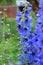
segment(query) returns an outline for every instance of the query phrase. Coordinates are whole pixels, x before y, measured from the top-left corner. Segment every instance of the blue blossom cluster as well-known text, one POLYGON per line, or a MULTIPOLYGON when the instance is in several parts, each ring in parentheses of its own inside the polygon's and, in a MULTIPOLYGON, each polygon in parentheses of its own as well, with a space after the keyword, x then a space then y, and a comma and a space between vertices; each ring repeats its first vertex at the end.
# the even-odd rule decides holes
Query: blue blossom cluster
MULTIPOLYGON (((32 18, 29 13, 32 11, 32 8, 30 4, 31 3, 27 4, 27 6, 23 8, 22 12, 20 11, 17 12, 16 20, 17 22, 17 27, 18 33, 20 37, 20 45, 21 45, 19 58, 21 62, 25 65, 43 65, 43 0, 39 0, 39 6, 40 8, 36 15, 37 18, 36 23, 35 29, 34 29, 33 33, 31 33, 32 23, 32 18)), ((23 4, 22 6, 24 6, 23 4)))

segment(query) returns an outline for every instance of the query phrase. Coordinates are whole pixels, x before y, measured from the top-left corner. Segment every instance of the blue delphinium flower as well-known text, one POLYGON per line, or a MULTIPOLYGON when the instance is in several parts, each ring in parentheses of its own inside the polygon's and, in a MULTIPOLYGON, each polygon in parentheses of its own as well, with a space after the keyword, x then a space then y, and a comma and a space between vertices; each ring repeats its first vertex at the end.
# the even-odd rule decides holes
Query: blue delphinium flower
MULTIPOLYGON (((19 59, 23 62, 21 63, 26 63, 24 64, 28 63, 29 64, 31 61, 32 63, 33 58, 31 52, 30 54, 31 50, 30 52, 26 50, 30 47, 25 47, 30 44, 28 44, 29 42, 29 37, 31 40, 32 35, 30 33, 31 29, 32 25, 31 27, 32 17, 30 15, 30 11, 33 9, 30 7, 26 7, 26 5, 22 12, 21 11, 17 12, 16 21, 17 21, 17 25, 15 26, 17 26, 18 34, 19 34, 22 47, 22 51, 21 49, 22 52, 19 57, 19 59), (31 58, 30 59, 30 57, 31 57, 31 58), (28 62, 28 61, 29 61, 29 62, 28 62)), ((31 4, 27 4, 27 6, 29 5, 31 4)), ((31 43, 31 42, 30 41, 30 43, 31 43)))
POLYGON ((33 59, 35 59, 35 61, 33 65, 43 65, 43 49, 42 51, 43 47, 43 0, 39 0, 39 4, 40 10, 38 11, 36 16, 37 16, 36 24, 34 32, 33 31, 34 37, 33 39, 34 43, 34 47, 36 48, 37 52, 36 51, 35 55, 33 59))
POLYGON ((29 13, 30 13, 32 9, 30 6, 30 9, 28 5, 28 7, 24 7, 24 8, 21 13, 21 11, 18 12, 20 13, 16 12, 18 13, 16 19, 17 23, 17 27, 18 33, 19 34, 21 43, 20 43, 22 47, 21 48, 20 50, 21 54, 19 56, 20 61, 23 63, 25 64, 23 65, 43 65, 43 0, 39 0, 39 6, 40 8, 36 15, 37 19, 36 21, 36 25, 32 34, 31 31, 30 33, 32 26, 31 27, 32 18, 29 13))

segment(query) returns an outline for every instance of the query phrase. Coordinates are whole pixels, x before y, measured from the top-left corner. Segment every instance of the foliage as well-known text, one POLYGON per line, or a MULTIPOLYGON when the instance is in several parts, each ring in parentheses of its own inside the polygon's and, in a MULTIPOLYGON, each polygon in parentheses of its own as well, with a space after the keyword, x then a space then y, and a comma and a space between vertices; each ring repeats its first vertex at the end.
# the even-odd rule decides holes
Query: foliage
POLYGON ((3 4, 14 4, 15 6, 16 1, 14 0, 0 0, 0 3, 3 4))
POLYGON ((0 65, 2 65, 5 64, 8 65, 9 61, 11 62, 18 61, 17 55, 18 55, 19 51, 18 51, 19 47, 17 45, 19 44, 19 40, 17 39, 18 38, 18 35, 16 30, 16 22, 14 18, 8 18, 7 15, 3 12, 3 17, 2 18, 0 18, 0 30, 1 30, 1 34, 2 36, 0 36, 0 40, 2 41, 0 42, 0 65), (8 59, 9 58, 9 59, 8 59), (9 60, 9 61, 8 61, 9 60))

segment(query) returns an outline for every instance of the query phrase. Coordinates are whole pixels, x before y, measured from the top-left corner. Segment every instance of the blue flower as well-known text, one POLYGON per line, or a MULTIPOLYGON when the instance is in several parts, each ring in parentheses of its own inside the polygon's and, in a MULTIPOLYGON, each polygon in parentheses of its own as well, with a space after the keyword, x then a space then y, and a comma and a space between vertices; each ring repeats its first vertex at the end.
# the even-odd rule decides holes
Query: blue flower
POLYGON ((21 52, 19 57, 20 61, 26 65, 43 65, 43 0, 39 0, 39 4, 40 10, 37 12, 36 17, 37 17, 36 21, 36 25, 32 34, 31 31, 30 33, 32 26, 31 27, 32 21, 32 16, 31 18, 30 13, 32 9, 30 6, 30 9, 28 5, 27 9, 24 9, 21 13, 20 11, 20 16, 18 13, 17 18, 17 23, 18 21, 17 25, 18 35, 19 33, 21 43, 20 43, 22 47, 22 49, 20 49, 20 53, 21 52), (24 17, 25 19, 26 20, 22 21, 22 17, 21 17, 24 13, 24 17), (29 11, 28 12, 28 10, 29 10, 29 11))
POLYGON ((40 62, 36 62, 32 65, 41 65, 41 63, 40 62))

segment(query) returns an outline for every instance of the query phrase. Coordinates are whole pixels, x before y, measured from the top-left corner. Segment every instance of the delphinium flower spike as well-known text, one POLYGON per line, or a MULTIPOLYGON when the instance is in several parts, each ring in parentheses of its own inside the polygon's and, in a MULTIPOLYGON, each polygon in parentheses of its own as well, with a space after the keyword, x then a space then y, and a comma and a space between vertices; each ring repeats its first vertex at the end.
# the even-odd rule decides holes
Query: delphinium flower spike
POLYGON ((36 25, 33 33, 34 35, 33 39, 34 43, 34 46, 37 52, 36 51, 35 55, 33 59, 34 59, 34 64, 32 65, 43 65, 43 0, 39 0, 39 8, 40 8, 36 15, 37 19, 36 21, 36 25))
MULTIPOLYGON (((17 27, 18 33, 19 34, 21 43, 20 44, 22 45, 22 49, 21 50, 20 49, 21 53, 19 56, 19 60, 20 58, 21 62, 25 64, 29 62, 27 61, 31 62, 32 60, 32 58, 31 51, 27 51, 27 49, 30 50, 28 48, 30 47, 26 45, 30 45, 28 44, 29 38, 29 34, 31 37, 32 35, 30 35, 31 28, 32 27, 31 24, 32 20, 32 16, 30 16, 30 13, 32 10, 31 4, 28 2, 26 2, 26 6, 24 3, 24 5, 20 5, 19 10, 17 13, 16 19, 17 23, 17 27), (22 8, 22 12, 21 10, 22 8), (30 58, 31 56, 31 60, 30 58), (26 58, 26 56, 27 56, 27 57, 26 58), (29 56, 30 56, 30 57, 29 58, 29 56), (28 58, 28 59, 27 60, 27 58, 28 58), (30 60, 29 61, 29 59, 30 59, 30 60)), ((32 43, 31 40, 30 43, 32 43)))
POLYGON ((20 11, 18 12, 22 14, 19 16, 17 17, 19 17, 17 21, 18 22, 17 25, 18 35, 19 33, 21 43, 20 43, 22 47, 21 46, 20 52, 21 50, 21 54, 19 55, 19 59, 20 59, 23 64, 24 62, 24 65, 43 65, 43 0, 39 0, 39 8, 40 8, 36 15, 37 19, 36 21, 36 25, 32 34, 31 31, 30 33, 32 26, 30 25, 32 21, 32 17, 28 14, 31 12, 32 8, 29 9, 29 5, 28 8, 27 6, 25 10, 25 7, 22 12, 20 11), (23 14, 23 18, 22 20, 22 16, 23 14))

